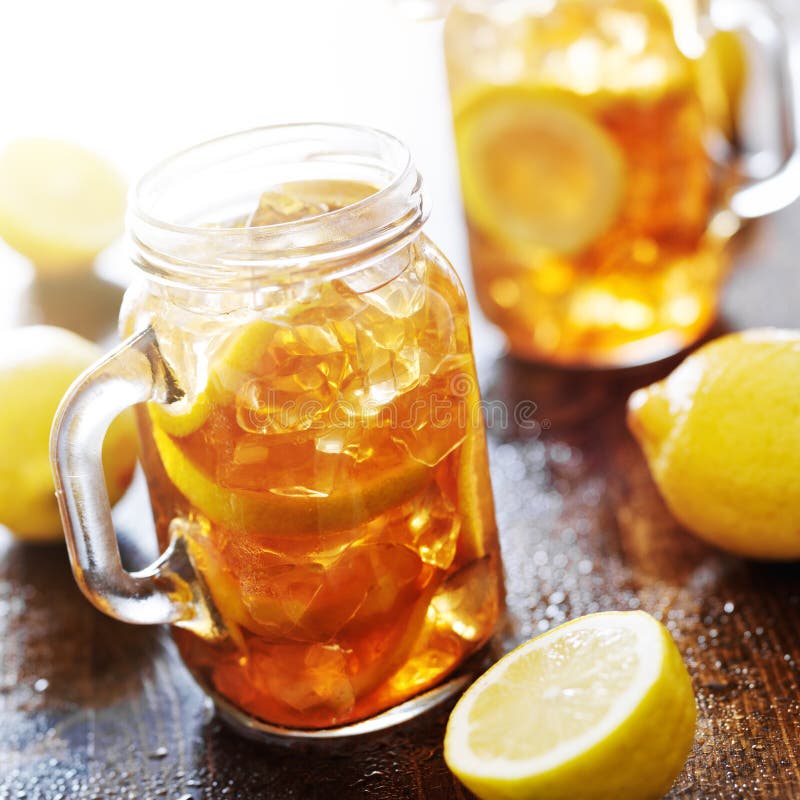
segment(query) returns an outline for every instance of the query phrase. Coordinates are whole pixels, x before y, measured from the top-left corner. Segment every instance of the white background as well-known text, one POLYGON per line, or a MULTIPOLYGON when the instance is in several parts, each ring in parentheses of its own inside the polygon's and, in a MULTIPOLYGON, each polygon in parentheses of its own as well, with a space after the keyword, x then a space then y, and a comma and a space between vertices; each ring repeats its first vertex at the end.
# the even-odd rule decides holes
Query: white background
MULTIPOLYGON (((396 10, 408 0, 99 0, 0 0, 0 141, 20 135, 41 135, 75 140, 109 157, 129 180, 171 153, 212 137, 260 125, 292 121, 326 120, 367 124, 392 131, 411 147, 434 209, 427 230, 468 283, 468 265, 454 157, 441 42, 441 22, 416 22, 396 10)), ((30 269, 0 244, 0 328, 13 324, 21 287, 30 280, 30 269)), ((800 0, 771 0, 787 11, 800 17, 800 0)), ((125 254, 113 250, 101 264, 121 265, 125 254)))
POLYGON ((397 12, 391 0, 235 0, 208 2, 193 0, 73 0, 62 2, 0 0, 0 114, 0 139, 25 133, 72 139, 110 157, 130 179, 176 150, 224 133, 277 122, 319 120, 361 123, 388 129, 406 141, 426 179, 435 205, 443 185, 452 190, 454 177, 449 112, 440 43, 441 23, 417 22, 397 12))

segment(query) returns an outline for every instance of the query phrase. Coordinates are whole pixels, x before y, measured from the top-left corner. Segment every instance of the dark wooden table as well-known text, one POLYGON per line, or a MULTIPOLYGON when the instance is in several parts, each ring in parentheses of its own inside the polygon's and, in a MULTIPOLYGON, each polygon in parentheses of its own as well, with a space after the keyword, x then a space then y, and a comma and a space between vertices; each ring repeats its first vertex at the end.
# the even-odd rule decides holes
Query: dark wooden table
MULTIPOLYGON (((623 421, 624 401, 631 390, 666 373, 678 360, 624 373, 561 372, 521 365, 483 348, 480 369, 486 397, 508 402, 535 401, 535 429, 491 431, 492 471, 506 566, 509 614, 516 639, 526 639, 568 618, 599 610, 643 608, 663 620, 674 635, 693 676, 700 714, 694 751, 669 798, 800 798, 800 569, 796 564, 770 565, 742 561, 707 548, 682 531, 665 510, 623 421)), ((223 726, 179 662, 166 630, 126 626, 104 617, 82 598, 72 578, 63 546, 19 545, 0 529, 0 799, 149 798, 389 799, 469 797, 444 766, 441 743, 448 707, 395 730, 332 752, 271 748, 240 739, 223 726)), ((800 207, 751 229, 726 293, 720 330, 768 324, 800 326, 800 273, 795 256, 800 207)), ((103 338, 112 327, 120 295, 116 286, 95 279, 70 287, 22 287, 13 322, 45 320, 103 338)), ((117 511, 124 536, 150 541, 141 519, 147 501, 139 485, 117 511)), ((486 330, 476 311, 476 334, 486 330)))

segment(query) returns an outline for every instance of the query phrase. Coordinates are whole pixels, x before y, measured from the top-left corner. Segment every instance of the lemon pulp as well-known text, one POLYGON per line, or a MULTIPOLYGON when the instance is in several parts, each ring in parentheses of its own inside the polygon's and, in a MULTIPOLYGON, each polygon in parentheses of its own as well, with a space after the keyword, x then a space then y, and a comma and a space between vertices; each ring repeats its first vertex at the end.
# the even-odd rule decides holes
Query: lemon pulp
POLYGON ((643 612, 612 612, 580 618, 530 641, 500 660, 467 691, 452 712, 445 739, 445 760, 458 777, 481 798, 545 798, 549 800, 614 797, 619 800, 662 796, 682 767, 693 738, 696 713, 689 676, 672 639, 660 623, 643 612))

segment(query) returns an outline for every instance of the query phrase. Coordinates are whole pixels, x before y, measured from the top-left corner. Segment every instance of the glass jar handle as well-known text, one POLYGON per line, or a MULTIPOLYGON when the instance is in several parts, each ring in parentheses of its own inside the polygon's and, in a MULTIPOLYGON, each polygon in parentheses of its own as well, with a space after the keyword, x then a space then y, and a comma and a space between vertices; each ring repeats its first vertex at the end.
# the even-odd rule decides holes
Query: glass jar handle
POLYGON ((125 341, 115 350, 78 378, 64 397, 55 418, 51 435, 51 457, 58 500, 74 575, 83 593, 99 609, 122 621, 141 624, 171 623, 208 633, 217 627, 211 620, 211 612, 199 588, 194 569, 182 538, 174 537, 168 548, 153 564, 138 572, 129 572, 123 568, 111 514, 111 509, 102 466, 102 445, 107 428, 118 414, 133 405, 147 401, 172 402, 182 395, 169 368, 162 358, 154 330, 149 327, 125 341))
POLYGON ((781 23, 765 5, 748 0, 737 2, 719 1, 711 5, 712 21, 718 30, 745 30, 752 36, 766 56, 771 69, 771 80, 776 88, 779 106, 780 165, 774 173, 764 178, 753 179, 734 193, 730 200, 730 208, 739 219, 754 219, 783 209, 800 197, 800 83, 797 77, 800 65, 793 63, 793 53, 786 33, 781 23), (725 18, 717 20, 723 14, 725 18))

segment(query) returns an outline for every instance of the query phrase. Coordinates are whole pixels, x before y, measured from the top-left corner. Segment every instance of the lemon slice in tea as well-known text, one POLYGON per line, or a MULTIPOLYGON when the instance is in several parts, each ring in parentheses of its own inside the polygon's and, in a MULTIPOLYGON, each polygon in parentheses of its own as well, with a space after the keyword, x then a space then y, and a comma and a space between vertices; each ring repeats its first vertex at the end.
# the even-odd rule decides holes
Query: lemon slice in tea
POLYGON ((579 253, 608 229, 619 216, 625 185, 625 162, 620 148, 608 133, 579 108, 575 99, 567 92, 520 86, 498 86, 481 91, 456 114, 455 128, 466 211, 475 224, 489 234, 565 254, 579 253))
POLYGON ((361 525, 383 512, 412 498, 432 480, 433 470, 425 465, 409 460, 387 469, 377 471, 367 479, 361 480, 328 495, 308 493, 291 496, 243 489, 232 489, 222 486, 188 458, 171 436, 155 425, 153 437, 166 473, 175 486, 197 510, 213 522, 234 530, 243 530, 250 533, 283 534, 345 530, 361 525))
POLYGON ((206 392, 202 392, 195 399, 189 408, 181 413, 176 413, 170 410, 170 406, 163 406, 156 403, 149 403, 147 407, 153 424, 175 437, 183 437, 188 436, 198 430, 206 421, 211 412, 213 405, 206 392))

